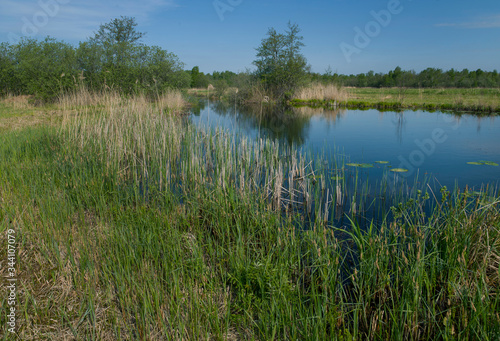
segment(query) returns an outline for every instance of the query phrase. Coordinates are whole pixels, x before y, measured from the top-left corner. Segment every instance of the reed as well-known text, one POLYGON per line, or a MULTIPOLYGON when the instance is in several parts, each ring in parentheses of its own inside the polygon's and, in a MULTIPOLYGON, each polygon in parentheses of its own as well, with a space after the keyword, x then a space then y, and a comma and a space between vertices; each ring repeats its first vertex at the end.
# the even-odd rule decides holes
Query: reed
MULTIPOLYGON (((220 129, 197 128, 175 113, 176 98, 152 101, 143 97, 126 98, 110 93, 63 101, 61 105, 68 109, 59 127, 44 125, 0 133, 0 165, 1 231, 11 228, 18 232, 17 265, 24 288, 18 292, 18 337, 22 339, 183 339, 191 340, 208 339, 494 339, 500 334, 499 297, 500 223, 498 189, 486 187, 482 192, 435 190, 425 184, 415 188, 400 185, 389 173, 379 185, 369 181, 362 169, 346 167, 346 157, 336 150, 316 157, 275 141, 238 137, 220 129), (380 212, 379 218, 365 221, 371 212, 380 212)), ((8 306, 4 295, 0 308, 0 324, 5 325, 8 306)), ((0 247, 6 249, 6 238, 0 239, 0 247)), ((0 276, 6 276, 5 267, 0 268, 0 276)), ((3 339, 15 339, 12 335, 4 334, 3 339)))
POLYGON ((332 101, 337 101, 342 102, 347 101, 350 97, 349 93, 347 89, 333 84, 327 84, 315 83, 309 86, 304 87, 296 91, 293 98, 305 101, 309 100, 332 101))

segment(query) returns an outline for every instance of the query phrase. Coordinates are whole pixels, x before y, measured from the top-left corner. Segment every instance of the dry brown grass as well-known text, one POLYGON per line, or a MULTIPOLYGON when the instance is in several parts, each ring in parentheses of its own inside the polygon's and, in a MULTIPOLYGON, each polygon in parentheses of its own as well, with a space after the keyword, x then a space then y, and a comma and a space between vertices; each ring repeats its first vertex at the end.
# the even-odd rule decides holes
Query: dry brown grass
POLYGON ((346 101, 349 99, 350 95, 347 89, 342 87, 332 84, 325 85, 320 83, 315 83, 310 86, 302 88, 296 91, 294 98, 302 100, 318 100, 329 101, 333 100, 340 101, 346 101))
POLYGON ((157 102, 161 108, 168 108, 174 112, 179 113, 186 107, 186 102, 183 97, 180 91, 172 90, 163 93, 158 96, 157 102))
POLYGON ((24 95, 20 95, 18 96, 10 94, 3 100, 4 105, 5 104, 11 106, 15 109, 30 109, 34 108, 34 105, 30 103, 32 96, 24 95))
POLYGON ((158 107, 162 112, 181 113, 187 104, 179 90, 168 90, 151 99, 141 94, 128 97, 122 96, 119 92, 111 90, 107 90, 96 92, 92 92, 81 86, 77 91, 59 96, 58 105, 65 109, 72 109, 84 107, 102 107, 107 108, 132 107, 138 110, 144 109, 150 111, 152 107, 158 107))
POLYGON ((46 125, 50 125, 54 126, 58 124, 62 116, 62 112, 58 111, 36 111, 29 115, 16 116, 7 118, 0 118, 0 130, 17 130, 32 126, 46 125))
POLYGON ((58 108, 51 106, 45 106, 43 107, 37 106, 31 102, 32 97, 23 95, 21 96, 8 95, 8 96, 0 100, 0 130, 17 130, 32 126, 45 125, 56 125, 61 121, 62 111, 58 108))
POLYGON ((63 107, 68 108, 103 105, 105 106, 114 103, 120 102, 122 98, 118 92, 110 90, 95 92, 90 91, 84 87, 80 87, 77 91, 70 93, 65 94, 60 96, 58 100, 58 104, 63 107))

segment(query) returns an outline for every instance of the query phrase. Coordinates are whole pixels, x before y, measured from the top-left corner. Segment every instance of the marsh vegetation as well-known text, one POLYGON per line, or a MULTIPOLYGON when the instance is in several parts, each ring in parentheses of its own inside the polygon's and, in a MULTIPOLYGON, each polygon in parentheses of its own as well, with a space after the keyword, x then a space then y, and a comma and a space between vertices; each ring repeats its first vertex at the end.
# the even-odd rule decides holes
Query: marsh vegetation
MULTIPOLYGON (((497 185, 447 187, 430 184, 428 177, 409 182, 399 181, 404 170, 379 155, 355 159, 335 147, 323 153, 301 146, 303 128, 315 115, 335 121, 345 116, 345 112, 307 108, 274 110, 273 103, 285 103, 292 99, 344 102, 361 95, 391 100, 393 88, 383 95, 364 89, 347 89, 335 84, 307 86, 312 76, 300 51, 302 44, 297 25, 290 24, 285 34, 270 30, 257 53, 257 74, 218 73, 219 86, 210 87, 196 68, 186 73, 177 57, 160 48, 141 45, 134 19, 122 18, 102 26, 93 38, 74 47, 51 39, 0 45, 0 231, 15 230, 17 243, 16 270, 19 277, 16 336, 2 332, 3 339, 152 340, 232 340, 477 339, 494 340, 500 336, 500 195, 497 185), (257 127, 259 134, 245 135, 183 115, 189 110, 195 118, 203 114, 205 102, 188 104, 180 89, 201 86, 210 101, 212 92, 221 100, 214 105, 233 108, 235 116, 257 127), (383 172, 375 181, 366 175, 368 170, 383 172), (279 46, 278 59, 267 52, 279 46), (241 102, 257 104, 252 108, 239 106, 241 102)), ((5 294, 0 299, 0 325, 6 326, 8 306, 5 294)), ((495 160, 469 160, 467 167, 497 167, 495 160)), ((485 97, 498 105, 498 92, 485 90, 485 97)), ((405 102, 413 92, 409 90, 396 100, 405 102)), ((433 97, 419 91, 417 95, 429 102, 433 97)), ((0 248, 7 250, 7 238, 0 239, 0 248)), ((7 276, 6 267, 1 265, 0 276, 7 276)))
MULTIPOLYGON (((19 337, 54 339, 73 337, 80 339, 257 339, 444 338, 495 338, 500 331, 499 306, 499 193, 417 189, 394 196, 391 218, 360 225, 359 215, 369 203, 364 182, 352 189, 340 154, 337 163, 326 165, 319 156, 305 157, 291 147, 269 140, 252 140, 220 130, 200 129, 174 114, 177 103, 152 101, 144 97, 126 98, 109 92, 96 96, 68 97, 56 107, 62 114, 58 125, 39 124, 1 133, 1 229, 14 228, 19 238, 18 265, 22 280, 19 337), (353 202, 357 203, 344 212, 344 224, 333 224, 334 212, 346 201, 353 202)), ((1 323, 5 323, 5 306, 2 302, 1 323)), ((2 107, 12 109, 14 104, 4 101, 2 107)))

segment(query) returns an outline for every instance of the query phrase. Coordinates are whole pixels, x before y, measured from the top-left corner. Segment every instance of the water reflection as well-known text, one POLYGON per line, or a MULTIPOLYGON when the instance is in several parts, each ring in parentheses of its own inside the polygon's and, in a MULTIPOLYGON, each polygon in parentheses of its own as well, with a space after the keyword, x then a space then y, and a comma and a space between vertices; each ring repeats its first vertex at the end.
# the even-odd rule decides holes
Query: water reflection
POLYGON ((209 102, 206 100, 195 100, 195 99, 190 102, 190 113, 195 116, 200 116, 202 111, 209 105, 209 102))
POLYGON ((401 174, 409 179, 418 173, 436 178, 440 184, 453 188, 457 180, 460 184, 479 185, 486 183, 498 183, 500 179, 500 167, 486 166, 472 166, 466 162, 481 160, 487 160, 500 163, 500 116, 484 118, 466 114, 456 115, 446 113, 418 111, 392 112, 383 112, 376 110, 329 110, 306 107, 297 108, 263 105, 240 107, 233 103, 215 102, 208 103, 206 100, 193 107, 192 123, 219 127, 251 137, 265 137, 275 140, 323 155, 323 151, 339 150, 348 157, 347 162, 362 163, 369 163, 375 166, 369 170, 370 177, 379 178, 391 168, 411 168, 411 172, 401 174), (384 166, 374 162, 380 160, 387 161, 384 166), (439 134, 439 141, 434 141, 439 134))
POLYGON ((396 112, 398 113, 393 113, 395 114, 392 119, 392 121, 396 128, 396 136, 399 143, 400 144, 402 143, 403 137, 403 132, 405 124, 405 120, 404 116, 402 112, 396 112))
MULTIPOLYGON (((217 116, 217 118, 224 118, 223 122, 226 126, 229 122, 232 127, 237 126, 241 129, 248 131, 253 130, 259 136, 286 142, 288 145, 303 146, 309 138, 309 134, 311 130, 311 119, 315 117, 321 117, 329 125, 335 125, 338 120, 345 116, 347 111, 343 109, 335 110, 326 110, 319 108, 302 107, 297 108, 275 105, 250 105, 237 107, 230 103, 218 101, 209 105, 209 107, 217 116)), ((207 111, 207 122, 209 120, 207 111)))

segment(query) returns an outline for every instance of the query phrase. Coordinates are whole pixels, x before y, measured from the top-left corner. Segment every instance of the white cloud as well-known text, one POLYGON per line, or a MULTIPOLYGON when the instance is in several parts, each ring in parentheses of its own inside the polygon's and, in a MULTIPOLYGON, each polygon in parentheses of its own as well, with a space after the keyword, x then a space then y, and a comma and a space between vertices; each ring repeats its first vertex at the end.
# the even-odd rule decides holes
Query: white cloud
POLYGON ((500 14, 496 15, 478 18, 474 21, 458 23, 443 23, 437 24, 434 26, 441 27, 452 27, 470 29, 496 28, 500 28, 500 14))
POLYGON ((34 37, 44 37, 48 35, 64 40, 77 41, 84 40, 90 36, 98 29, 99 25, 119 16, 128 16, 135 17, 140 26, 148 23, 151 14, 163 10, 167 10, 178 6, 172 0, 46 0, 2 0, 0 7, 0 35, 23 36, 27 32, 34 37), (29 23, 34 24, 35 30, 29 30, 29 23))

